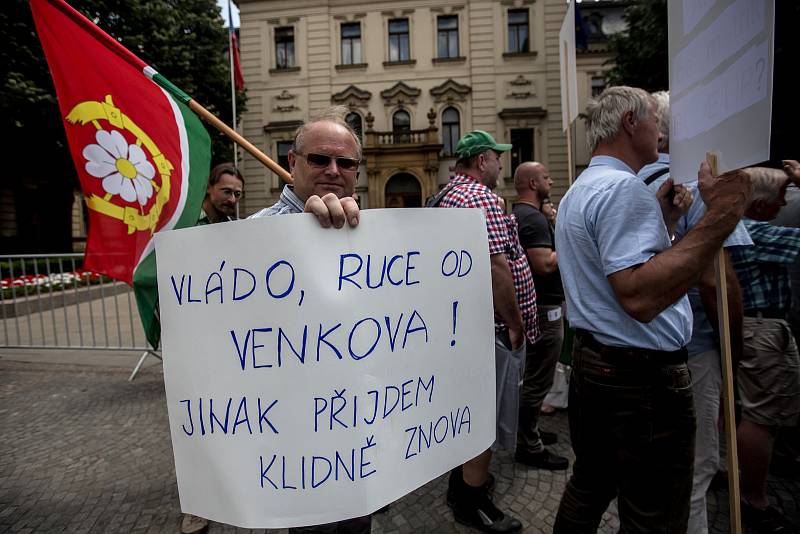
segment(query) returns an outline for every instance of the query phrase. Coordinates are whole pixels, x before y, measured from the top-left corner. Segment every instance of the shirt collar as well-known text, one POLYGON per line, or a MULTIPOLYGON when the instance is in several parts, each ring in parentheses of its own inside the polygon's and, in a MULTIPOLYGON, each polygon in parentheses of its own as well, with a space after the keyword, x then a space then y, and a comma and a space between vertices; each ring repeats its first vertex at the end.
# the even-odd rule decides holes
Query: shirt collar
POLYGON ((658 156, 657 163, 668 164, 670 163, 670 158, 668 153, 659 153, 658 156))
POLYGON ((631 174, 637 174, 625 163, 619 159, 611 156, 599 155, 591 158, 589 165, 589 167, 602 166, 609 166, 616 170, 627 172, 631 174))
POLYGON ((453 176, 452 181, 463 183, 473 183, 480 184, 480 181, 478 179, 467 174, 457 174, 453 176))
MULTIPOLYGON (((201 208, 201 214, 200 218, 198 222, 202 222, 206 224, 213 224, 213 223, 203 208, 201 208)), ((229 222, 234 220, 233 218, 229 216, 225 216, 224 220, 218 222, 229 222)))
POLYGON ((291 206, 299 212, 303 212, 305 208, 305 204, 294 192, 292 185, 286 184, 279 198, 285 203, 291 206))

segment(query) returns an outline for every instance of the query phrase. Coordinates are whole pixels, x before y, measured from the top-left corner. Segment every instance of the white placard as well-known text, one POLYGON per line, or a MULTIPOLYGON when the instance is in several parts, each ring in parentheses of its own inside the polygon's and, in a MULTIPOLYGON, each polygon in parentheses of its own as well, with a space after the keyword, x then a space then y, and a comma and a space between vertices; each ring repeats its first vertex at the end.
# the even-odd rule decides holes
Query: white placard
POLYGON ((692 31, 695 26, 705 15, 711 8, 715 2, 715 0, 683 0, 683 33, 686 34, 692 31))
POLYGON ((324 523, 371 513, 489 448, 495 437, 495 389, 492 293, 484 213, 476 209, 363 210, 357 229, 323 229, 312 215, 296 214, 219 224, 157 234, 158 276, 166 394, 182 511, 245 528, 276 528, 324 523))
POLYGON ((670 159, 671 175, 677 183, 695 180, 700 163, 709 151, 717 153, 719 173, 768 160, 771 120, 774 7, 771 0, 720 0, 695 4, 682 0, 669 0, 670 101, 672 120, 670 131, 670 159), (689 25, 692 31, 683 33, 689 25))
POLYGON ((570 2, 559 33, 560 84, 561 90, 562 129, 566 130, 579 114, 578 109, 576 55, 575 24, 575 9, 574 0, 570 2))

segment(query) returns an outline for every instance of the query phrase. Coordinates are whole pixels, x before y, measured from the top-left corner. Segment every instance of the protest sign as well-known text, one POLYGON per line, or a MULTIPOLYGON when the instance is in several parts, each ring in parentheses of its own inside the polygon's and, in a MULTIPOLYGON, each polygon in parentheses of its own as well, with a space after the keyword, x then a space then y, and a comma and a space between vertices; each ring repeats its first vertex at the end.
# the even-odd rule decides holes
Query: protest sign
POLYGON ((706 152, 711 151, 717 153, 718 173, 769 160, 771 118, 773 47, 774 3, 766 0, 720 0, 716 2, 691 0, 669 0, 670 105, 672 118, 669 139, 671 176, 679 183, 695 180, 700 162, 705 160, 706 152))
POLYGON ((566 131, 578 115, 576 52, 575 21, 575 4, 574 0, 570 2, 559 32, 559 52, 562 119, 562 130, 566 131))
POLYGON ((156 238, 160 307, 163 330, 164 378, 182 511, 246 528, 276 528, 329 522, 371 513, 489 448, 495 437, 494 340, 491 283, 485 221, 480 209, 363 210, 358 228, 323 229, 311 214, 296 214, 227 223, 158 234, 156 238))

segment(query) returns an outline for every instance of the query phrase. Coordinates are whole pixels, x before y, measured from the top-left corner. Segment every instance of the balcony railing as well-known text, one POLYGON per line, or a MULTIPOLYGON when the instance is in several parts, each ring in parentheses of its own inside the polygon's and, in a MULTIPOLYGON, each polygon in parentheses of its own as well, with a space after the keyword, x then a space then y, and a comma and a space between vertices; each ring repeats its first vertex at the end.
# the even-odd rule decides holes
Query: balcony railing
POLYGON ((436 134, 437 128, 430 128, 415 130, 393 131, 366 131, 366 146, 406 145, 417 144, 439 143, 436 134))

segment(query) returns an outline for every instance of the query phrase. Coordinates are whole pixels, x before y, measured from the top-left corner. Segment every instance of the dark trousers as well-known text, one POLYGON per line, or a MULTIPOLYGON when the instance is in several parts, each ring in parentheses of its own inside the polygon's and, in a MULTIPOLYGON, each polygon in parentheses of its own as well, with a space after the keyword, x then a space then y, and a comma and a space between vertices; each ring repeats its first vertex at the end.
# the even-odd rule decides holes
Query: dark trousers
POLYGON ((553 384, 555 369, 561 351, 564 335, 563 319, 559 318, 554 321, 548 320, 548 312, 562 308, 560 306, 538 305, 538 321, 540 328, 540 338, 535 344, 529 345, 526 349, 526 361, 523 382, 520 392, 519 423, 517 438, 517 449, 532 454, 541 452, 544 448, 540 436, 538 424, 541 407, 546 396, 553 384))
POLYGON ((369 534, 371 530, 371 515, 367 515, 342 521, 320 525, 290 528, 289 534, 369 534))
POLYGON ((695 426, 691 381, 683 350, 683 363, 664 363, 651 353, 638 349, 607 350, 589 337, 578 335, 575 341, 569 403, 569 421, 572 446, 576 456, 573 473, 562 497, 554 528, 554 534, 596 533, 604 512, 613 498, 617 497, 621 533, 686 533, 692 484, 695 426))

